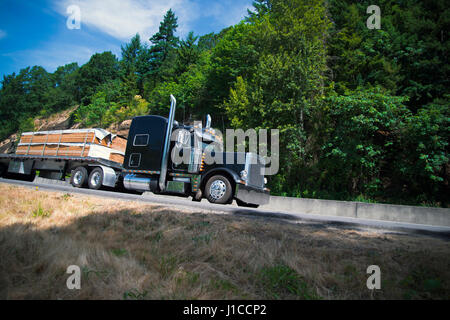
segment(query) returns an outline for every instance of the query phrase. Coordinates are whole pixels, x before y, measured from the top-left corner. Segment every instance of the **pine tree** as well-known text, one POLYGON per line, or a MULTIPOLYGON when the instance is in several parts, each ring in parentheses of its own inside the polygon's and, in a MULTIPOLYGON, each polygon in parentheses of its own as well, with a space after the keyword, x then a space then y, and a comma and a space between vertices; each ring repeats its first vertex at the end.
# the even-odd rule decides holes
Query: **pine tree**
POLYGON ((121 77, 124 84, 124 88, 123 92, 126 97, 131 98, 138 93, 142 95, 143 93, 143 83, 144 79, 150 70, 150 65, 147 45, 141 43, 140 35, 137 33, 125 47, 121 47, 122 51, 121 70, 121 77))
POLYGON ((153 44, 150 49, 150 55, 151 61, 152 73, 158 73, 159 70, 162 64, 167 58, 172 49, 176 48, 179 42, 179 38, 174 35, 177 27, 178 27, 177 18, 174 13, 170 8, 165 15, 163 20, 160 24, 159 31, 155 34, 148 40, 153 44))
POLYGON ((125 47, 121 46, 122 55, 121 66, 122 71, 126 76, 131 72, 136 72, 137 70, 138 60, 144 48, 142 46, 139 34, 137 34, 131 39, 130 43, 126 44, 125 47))
POLYGON ((247 9, 248 16, 246 19, 247 21, 251 21, 252 19, 259 18, 263 16, 267 13, 271 11, 272 5, 272 1, 274 0, 254 0, 252 4, 254 8, 254 11, 247 9))

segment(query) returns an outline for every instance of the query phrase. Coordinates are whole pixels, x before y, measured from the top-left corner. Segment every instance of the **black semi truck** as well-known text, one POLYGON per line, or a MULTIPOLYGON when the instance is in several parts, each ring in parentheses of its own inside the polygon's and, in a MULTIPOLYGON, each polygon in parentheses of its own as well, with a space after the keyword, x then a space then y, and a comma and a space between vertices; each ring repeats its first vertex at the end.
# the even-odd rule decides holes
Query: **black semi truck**
POLYGON ((139 192, 150 191, 154 193, 191 196, 195 202, 205 198, 211 203, 226 204, 231 203, 235 199, 238 205, 243 206, 255 207, 269 202, 269 190, 265 188, 264 163, 262 158, 252 153, 230 153, 218 151, 216 156, 222 157, 223 161, 209 162, 204 160, 207 155, 216 154, 211 144, 220 145, 221 141, 211 127, 211 117, 207 115, 204 127, 187 126, 174 120, 176 100, 171 94, 171 106, 168 118, 154 115, 142 116, 133 118, 129 131, 123 164, 99 158, 83 157, 0 154, 0 176, 5 174, 15 177, 32 178, 37 169, 45 178, 64 179, 67 173, 71 173, 70 181, 73 186, 79 188, 87 186, 92 189, 98 189, 104 186, 118 189, 122 188, 139 192), (173 154, 184 155, 188 161, 172 162, 173 154))

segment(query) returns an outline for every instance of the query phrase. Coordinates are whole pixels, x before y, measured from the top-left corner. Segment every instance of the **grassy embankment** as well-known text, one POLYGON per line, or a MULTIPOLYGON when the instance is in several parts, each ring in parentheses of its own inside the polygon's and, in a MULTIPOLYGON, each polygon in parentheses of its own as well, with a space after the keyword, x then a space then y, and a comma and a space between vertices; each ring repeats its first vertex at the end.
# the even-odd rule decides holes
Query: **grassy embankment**
POLYGON ((219 214, 189 210, 175 210, 161 206, 37 190, 0 184, 0 299, 196 299, 319 299, 450 299, 450 249, 448 241, 424 236, 411 236, 370 231, 358 231, 339 227, 316 224, 294 224, 265 219, 219 214), (367 266, 376 264, 381 268, 381 290, 372 292, 366 288, 367 266), (68 265, 79 265, 82 271, 81 290, 68 290, 66 285, 68 265))

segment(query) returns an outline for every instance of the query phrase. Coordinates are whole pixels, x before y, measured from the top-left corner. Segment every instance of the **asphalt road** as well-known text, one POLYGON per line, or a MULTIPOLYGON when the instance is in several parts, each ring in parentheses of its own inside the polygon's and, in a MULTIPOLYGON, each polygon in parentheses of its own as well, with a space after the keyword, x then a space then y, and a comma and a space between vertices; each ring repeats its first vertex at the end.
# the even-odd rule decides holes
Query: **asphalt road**
POLYGON ((75 188, 68 184, 38 183, 0 178, 0 183, 18 185, 33 188, 38 187, 43 190, 67 192, 118 199, 129 201, 138 201, 149 203, 162 205, 176 209, 181 208, 201 209, 203 211, 220 214, 228 214, 260 218, 281 220, 292 223, 298 223, 319 224, 322 226, 330 226, 342 228, 360 230, 375 229, 380 232, 385 232, 389 233, 396 232, 412 234, 421 234, 442 237, 450 240, 450 227, 415 224, 376 220, 360 219, 345 217, 316 215, 269 210, 261 208, 256 209, 239 207, 234 203, 231 205, 225 205, 211 204, 205 198, 200 202, 193 202, 191 198, 185 198, 176 196, 158 195, 147 192, 142 195, 105 190, 94 190, 81 188, 75 188))

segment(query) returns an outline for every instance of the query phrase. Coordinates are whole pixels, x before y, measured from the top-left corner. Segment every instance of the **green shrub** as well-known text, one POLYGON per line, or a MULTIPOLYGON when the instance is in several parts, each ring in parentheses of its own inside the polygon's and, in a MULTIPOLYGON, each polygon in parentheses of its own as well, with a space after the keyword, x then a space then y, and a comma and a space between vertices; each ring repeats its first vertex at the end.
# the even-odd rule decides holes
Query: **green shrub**
POLYGON ((32 216, 36 218, 37 217, 41 217, 43 218, 50 217, 51 213, 51 211, 43 208, 40 202, 39 201, 38 207, 33 211, 32 216))
POLYGON ((275 299, 282 299, 291 296, 295 296, 301 299, 319 299, 320 297, 309 288, 303 277, 302 277, 294 270, 288 266, 281 264, 268 267, 263 267, 258 274, 257 278, 262 285, 268 297, 275 299))

